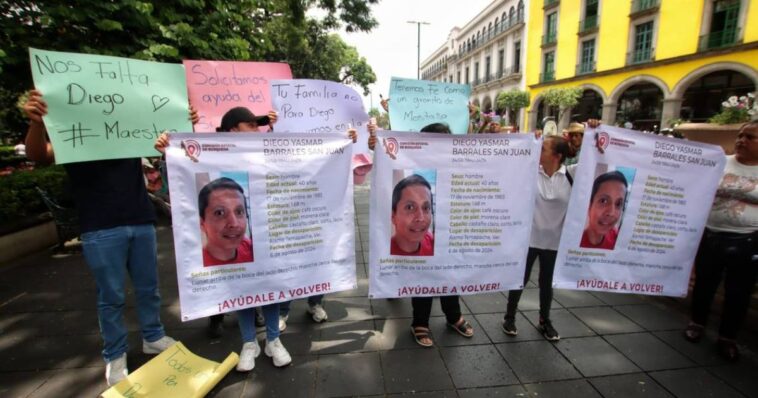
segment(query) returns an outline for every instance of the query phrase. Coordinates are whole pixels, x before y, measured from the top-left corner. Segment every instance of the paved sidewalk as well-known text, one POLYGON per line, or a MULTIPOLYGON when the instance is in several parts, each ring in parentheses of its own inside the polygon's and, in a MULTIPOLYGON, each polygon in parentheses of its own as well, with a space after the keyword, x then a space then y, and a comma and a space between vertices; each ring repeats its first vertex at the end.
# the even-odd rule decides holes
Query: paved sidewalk
MULTIPOLYGON (((680 336, 687 319, 684 300, 628 295, 556 290, 552 318, 563 339, 555 344, 545 341, 536 330, 538 299, 536 285, 531 281, 522 298, 518 337, 506 336, 499 327, 507 301, 502 293, 463 297, 462 310, 475 329, 475 337, 467 340, 446 327, 439 306, 435 302, 431 326, 437 346, 429 350, 417 346, 410 335, 410 300, 371 300, 367 299, 368 217, 368 185, 356 187, 358 289, 326 297, 329 322, 316 325, 308 317, 304 300, 295 302, 282 340, 294 358, 291 367, 275 369, 268 358, 260 356, 253 371, 244 375, 233 371, 208 395, 214 397, 328 397, 351 396, 497 397, 758 397, 758 335, 745 331, 741 337, 743 359, 737 364, 727 364, 715 354, 713 329, 705 341, 692 345, 680 336)), ((80 255, 53 258, 49 252, 42 252, 11 264, 0 266, 0 397, 95 397, 105 389, 95 306, 95 285, 80 255)), ((225 317, 225 338, 211 342, 205 335, 206 320, 181 323, 170 225, 165 221, 158 226, 159 252, 163 318, 168 334, 184 342, 195 353, 218 361, 242 346, 234 315, 225 317)), ((132 294, 126 312, 130 330, 129 368, 136 369, 151 357, 141 354, 132 294)))

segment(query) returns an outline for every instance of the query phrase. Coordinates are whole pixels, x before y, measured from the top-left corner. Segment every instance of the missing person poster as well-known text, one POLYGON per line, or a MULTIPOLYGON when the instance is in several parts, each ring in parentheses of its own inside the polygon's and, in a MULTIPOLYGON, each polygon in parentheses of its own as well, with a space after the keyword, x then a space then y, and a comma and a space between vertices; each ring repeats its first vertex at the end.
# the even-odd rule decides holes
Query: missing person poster
POLYGON ((182 321, 314 295, 356 288, 354 236, 354 218, 350 139, 322 134, 291 134, 220 133, 216 134, 171 134, 167 158, 182 321))
POLYGON ((723 150, 717 146, 654 135, 608 126, 586 131, 558 253, 553 285, 558 288, 671 296, 686 296, 691 268, 725 162, 723 150))
POLYGON ((372 179, 370 209, 370 226, 369 297, 374 298, 475 294, 521 288, 530 233, 540 144, 532 135, 505 135, 457 136, 440 134, 379 131, 372 179))

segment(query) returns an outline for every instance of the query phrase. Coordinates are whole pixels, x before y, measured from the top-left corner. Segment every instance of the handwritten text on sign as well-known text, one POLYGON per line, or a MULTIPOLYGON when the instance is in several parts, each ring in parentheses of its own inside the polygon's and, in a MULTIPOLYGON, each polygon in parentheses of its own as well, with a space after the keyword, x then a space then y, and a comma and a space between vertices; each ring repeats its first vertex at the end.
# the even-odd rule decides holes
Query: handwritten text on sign
POLYGON ((340 83, 318 80, 272 80, 271 85, 271 95, 274 109, 278 111, 279 119, 276 125, 276 132, 305 132, 328 133, 344 133, 351 127, 355 128, 359 135, 354 152, 368 153, 368 132, 367 128, 368 118, 364 108, 361 96, 353 89, 340 83))
POLYGON ((197 111, 200 117, 200 121, 196 126, 196 131, 210 132, 214 131, 219 127, 222 116, 230 109, 236 107, 246 107, 257 115, 265 115, 272 108, 269 94, 270 80, 275 79, 290 79, 292 75, 289 65, 284 63, 217 61, 203 61, 185 60, 184 64, 186 71, 186 78, 189 91, 190 101, 197 111))
POLYGON ((470 86, 466 85, 407 79, 393 77, 390 86, 390 96, 389 111, 390 123, 394 131, 420 131, 423 127, 433 123, 446 123, 454 134, 466 134, 468 129, 468 100, 470 93, 470 86))
POLYGON ((158 63, 117 57, 58 52, 30 49, 30 62, 36 88, 41 91, 48 105, 48 114, 44 119, 58 163, 67 163, 103 159, 126 158, 157 155, 152 145, 163 130, 178 131, 191 131, 182 65, 158 63))

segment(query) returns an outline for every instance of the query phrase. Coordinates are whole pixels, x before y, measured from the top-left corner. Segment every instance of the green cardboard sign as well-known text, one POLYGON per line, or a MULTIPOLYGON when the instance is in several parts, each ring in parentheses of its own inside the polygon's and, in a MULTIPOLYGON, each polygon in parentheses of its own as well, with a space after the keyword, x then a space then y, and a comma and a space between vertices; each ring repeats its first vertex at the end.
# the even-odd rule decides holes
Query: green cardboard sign
POLYGON ((173 132, 191 132, 192 128, 189 118, 189 109, 183 65, 152 62, 118 57, 47 51, 30 48, 30 64, 35 85, 48 105, 48 114, 43 118, 55 153, 56 162, 60 164, 105 159, 129 158, 159 155, 152 145, 164 129, 173 132))

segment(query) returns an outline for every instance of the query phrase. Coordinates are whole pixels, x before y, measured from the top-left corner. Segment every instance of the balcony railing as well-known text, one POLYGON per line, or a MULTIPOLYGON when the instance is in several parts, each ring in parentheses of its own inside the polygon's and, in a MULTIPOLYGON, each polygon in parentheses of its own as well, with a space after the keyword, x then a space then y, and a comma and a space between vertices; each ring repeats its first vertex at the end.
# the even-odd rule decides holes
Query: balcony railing
POLYGON ((643 12, 654 9, 659 7, 660 0, 633 0, 632 5, 631 11, 631 15, 643 12))
POLYGON ((651 49, 638 51, 628 52, 627 55, 627 65, 631 65, 649 62, 654 61, 654 48, 649 48, 651 49))
POLYGON ((497 37, 501 33, 507 31, 516 26, 524 22, 524 17, 522 13, 518 13, 513 17, 494 25, 492 30, 490 30, 483 36, 478 39, 473 41, 470 46, 465 44, 462 49, 458 51, 456 58, 461 58, 467 54, 486 44, 497 37))
POLYGON ((592 62, 585 62, 581 63, 576 66, 576 74, 579 75, 583 74, 594 73, 596 70, 596 65, 595 61, 590 61, 592 62))
POLYGON ((551 46, 551 45, 555 45, 557 41, 557 34, 554 32, 542 36, 542 47, 551 46))
POLYGON ((579 34, 591 31, 597 28, 598 19, 598 15, 592 15, 585 18, 585 19, 579 22, 579 26, 578 30, 579 34))
POLYGON ((554 71, 547 71, 545 72, 540 74, 540 83, 549 82, 555 80, 555 75, 554 71))
POLYGON ((560 0, 544 0, 543 7, 543 9, 547 9, 557 5, 560 3, 560 0))
POLYGON ((737 44, 740 30, 738 29, 731 29, 729 30, 719 31, 700 36, 698 47, 699 51, 704 51, 727 47, 737 44))

